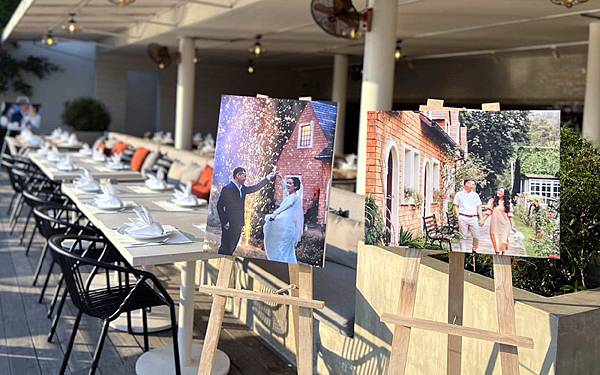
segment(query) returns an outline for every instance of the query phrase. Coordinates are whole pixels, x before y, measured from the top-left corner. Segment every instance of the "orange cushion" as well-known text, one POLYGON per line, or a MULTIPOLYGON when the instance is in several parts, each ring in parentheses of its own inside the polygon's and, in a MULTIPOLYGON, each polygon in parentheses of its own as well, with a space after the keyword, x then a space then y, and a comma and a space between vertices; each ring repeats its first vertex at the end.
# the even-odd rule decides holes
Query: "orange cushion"
POLYGON ((119 141, 113 146, 111 151, 113 155, 123 153, 129 147, 126 143, 119 141))
POLYGON ((140 147, 135 152, 132 158, 131 163, 131 169, 138 172, 141 171, 141 168, 146 158, 150 151, 146 148, 140 147))
POLYGON ((203 171, 198 180, 199 181, 192 182, 192 193, 198 197, 205 199, 209 199, 212 183, 213 173, 213 168, 209 166, 206 166, 203 171))

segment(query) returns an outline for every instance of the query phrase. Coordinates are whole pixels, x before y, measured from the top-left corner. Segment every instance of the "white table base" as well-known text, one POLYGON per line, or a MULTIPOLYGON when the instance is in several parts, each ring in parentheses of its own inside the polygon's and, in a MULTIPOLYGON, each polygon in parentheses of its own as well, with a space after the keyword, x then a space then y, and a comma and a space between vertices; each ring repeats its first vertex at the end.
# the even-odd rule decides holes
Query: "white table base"
MULTIPOLYGON (((172 345, 167 345, 149 351, 140 356, 136 363, 136 375, 168 375, 175 374, 175 367, 173 357, 172 345)), ((202 349, 202 344, 193 344, 191 362, 186 365, 181 362, 181 375, 197 375, 202 349)), ((230 366, 230 360, 224 352, 217 350, 212 375, 225 375, 229 372, 230 366)))

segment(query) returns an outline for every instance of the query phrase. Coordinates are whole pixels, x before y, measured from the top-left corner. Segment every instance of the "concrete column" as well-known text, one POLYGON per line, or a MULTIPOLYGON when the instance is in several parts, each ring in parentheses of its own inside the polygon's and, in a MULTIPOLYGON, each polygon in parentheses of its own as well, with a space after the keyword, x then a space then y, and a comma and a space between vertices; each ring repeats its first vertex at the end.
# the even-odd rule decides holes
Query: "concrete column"
POLYGON ((361 93, 358 151, 357 194, 365 194, 366 176, 367 128, 367 112, 371 110, 391 110, 393 99, 393 90, 395 62, 394 55, 396 40, 396 24, 398 8, 397 0, 374 0, 372 3, 373 13, 372 31, 366 33, 363 62, 363 75, 361 93))
POLYGON ((188 37, 182 37, 179 42, 179 51, 181 56, 181 60, 178 66, 176 101, 175 138, 175 147, 183 149, 191 149, 192 143, 194 104, 195 68, 194 60, 195 52, 195 44, 193 39, 188 37))
POLYGON ((584 137, 589 140, 597 144, 600 143, 600 22, 595 22, 589 24, 589 32, 588 55, 586 77, 586 86, 584 106, 583 126, 582 131, 584 137))
POLYGON ((335 54, 334 59, 332 93, 331 100, 338 103, 338 109, 334 155, 344 155, 345 122, 345 117, 347 97, 348 64, 348 55, 335 54))

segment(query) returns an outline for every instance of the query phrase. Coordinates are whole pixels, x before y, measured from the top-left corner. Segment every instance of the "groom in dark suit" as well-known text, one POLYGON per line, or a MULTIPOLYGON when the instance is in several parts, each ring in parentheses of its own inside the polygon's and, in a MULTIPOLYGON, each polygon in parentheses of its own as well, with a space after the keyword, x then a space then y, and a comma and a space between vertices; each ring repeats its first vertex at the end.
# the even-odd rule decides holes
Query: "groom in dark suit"
POLYGON ((233 170, 233 179, 226 185, 222 188, 220 196, 217 203, 217 209, 222 228, 221 243, 219 250, 219 254, 232 255, 239 241, 244 223, 245 199, 247 195, 258 191, 274 178, 276 172, 272 172, 256 184, 251 186, 245 186, 246 175, 246 171, 243 167, 238 167, 233 170))

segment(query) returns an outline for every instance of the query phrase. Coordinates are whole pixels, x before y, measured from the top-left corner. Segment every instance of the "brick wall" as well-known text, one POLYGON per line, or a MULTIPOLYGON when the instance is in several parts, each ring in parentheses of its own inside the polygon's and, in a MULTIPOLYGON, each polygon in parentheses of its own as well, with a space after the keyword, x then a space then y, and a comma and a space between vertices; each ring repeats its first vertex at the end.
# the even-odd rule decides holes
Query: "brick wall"
MULTIPOLYGON (((311 207, 313 200, 313 196, 319 195, 319 207, 317 219, 319 224, 324 224, 326 219, 327 205, 326 206, 329 182, 331 175, 331 165, 314 158, 328 145, 328 141, 323 132, 320 126, 317 118, 311 106, 308 104, 299 119, 292 134, 283 149, 277 164, 277 168, 283 176, 292 175, 299 175, 304 187, 304 198, 303 207, 305 212, 311 207), (300 129, 300 125, 308 123, 313 122, 313 140, 312 147, 308 148, 298 148, 298 141, 300 129)), ((283 194, 280 186, 277 186, 275 198, 279 200, 283 199, 283 194)))
MULTIPOLYGON (((443 149, 437 140, 430 137, 424 130, 421 124, 419 113, 413 112, 369 112, 368 117, 367 142, 367 168, 366 193, 372 196, 384 213, 386 167, 389 151, 395 147, 397 151, 397 167, 394 168, 398 176, 397 183, 394 187, 394 194, 398 202, 397 209, 393 208, 396 217, 391 218, 396 227, 396 232, 401 227, 417 234, 422 234, 422 226, 423 204, 419 207, 403 201, 404 193, 404 149, 412 149, 420 153, 420 157, 417 184, 417 189, 424 197, 424 174, 423 170, 427 162, 431 163, 435 160, 440 162, 440 175, 444 168, 444 156, 443 149)), ((441 206, 436 203, 431 203, 431 211, 441 220, 443 212, 441 206)), ((442 190, 442 179, 441 174, 433 190, 442 190)))

